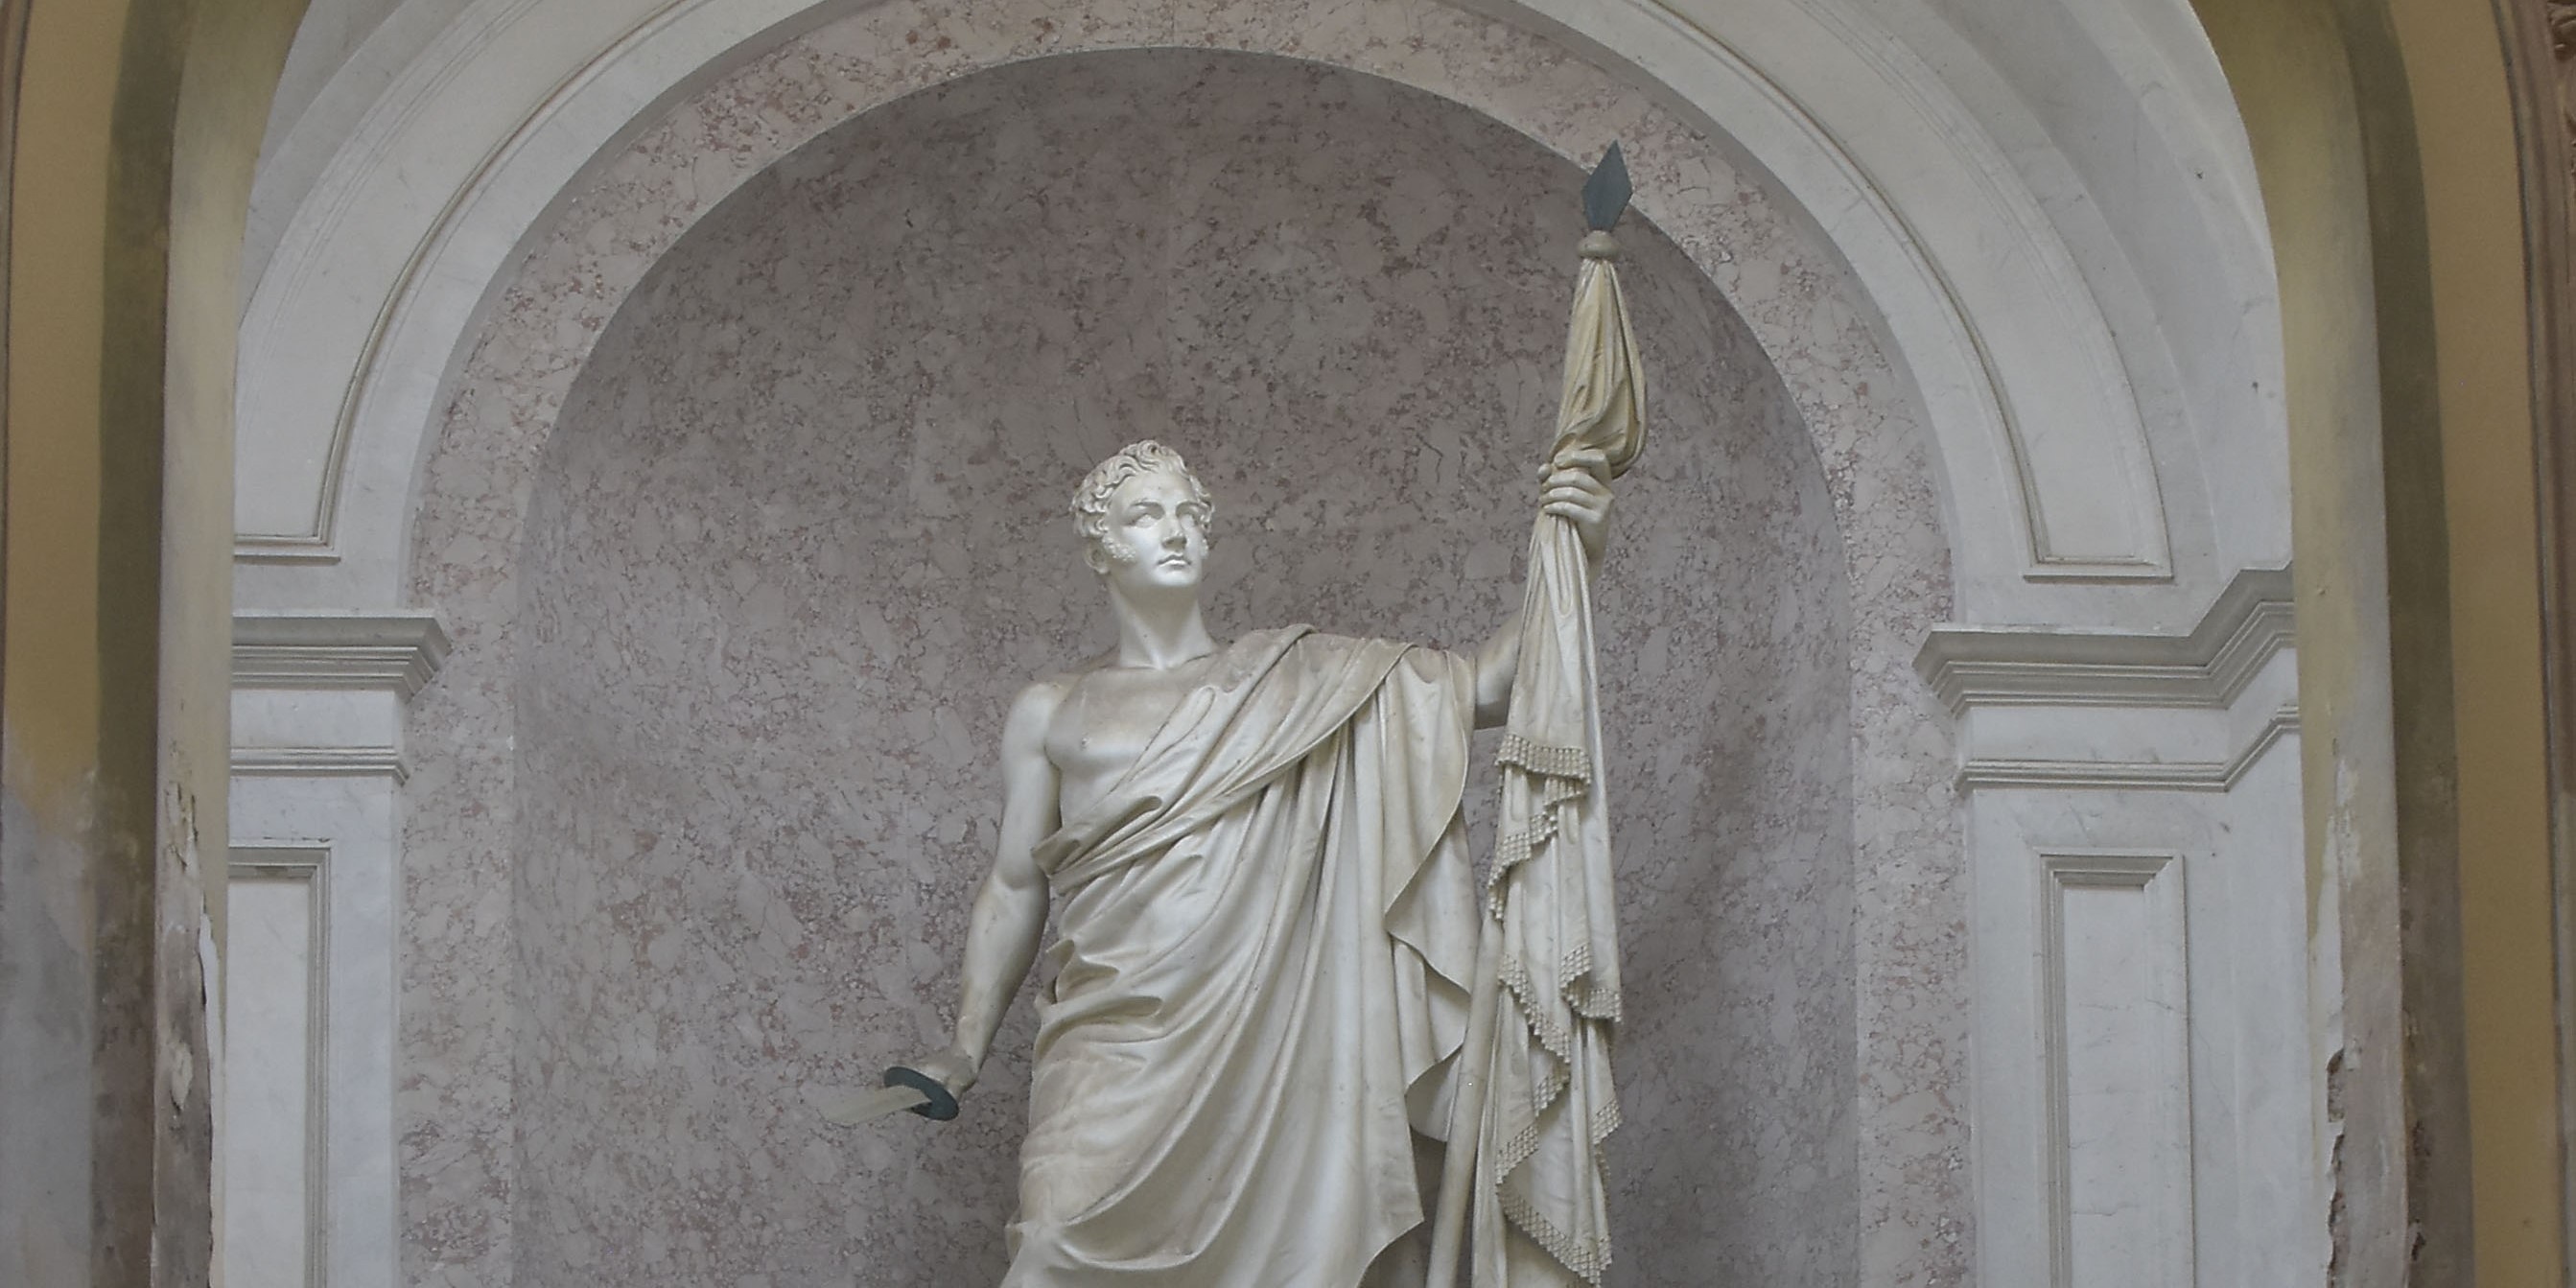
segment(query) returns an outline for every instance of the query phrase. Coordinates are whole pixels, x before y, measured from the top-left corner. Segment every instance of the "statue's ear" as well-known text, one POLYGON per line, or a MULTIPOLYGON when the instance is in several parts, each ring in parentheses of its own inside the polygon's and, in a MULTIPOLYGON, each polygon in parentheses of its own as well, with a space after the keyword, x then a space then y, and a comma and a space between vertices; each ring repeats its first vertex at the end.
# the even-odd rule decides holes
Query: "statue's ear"
POLYGON ((1109 570, 1110 561, 1102 543, 1096 539, 1086 539, 1084 545, 1084 560, 1095 574, 1105 575, 1109 570))

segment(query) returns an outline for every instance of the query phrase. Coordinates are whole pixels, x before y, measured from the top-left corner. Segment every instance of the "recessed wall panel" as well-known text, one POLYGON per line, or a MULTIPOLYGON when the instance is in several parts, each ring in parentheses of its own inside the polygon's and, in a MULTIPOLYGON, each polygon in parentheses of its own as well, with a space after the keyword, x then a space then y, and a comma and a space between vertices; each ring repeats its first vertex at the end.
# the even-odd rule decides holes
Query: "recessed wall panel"
POLYGON ((225 1003, 224 1240, 225 1282, 233 1288, 297 1288, 320 1283, 318 1154, 321 1135, 318 1058, 322 1033, 319 979, 322 945, 318 864, 309 860, 249 863, 236 860, 229 888, 225 1003))
POLYGON ((2050 1133, 2053 1279, 2060 1288, 2189 1288, 2193 1281, 2187 963, 2181 864, 2172 855, 2060 854, 2045 857, 2044 937, 2050 1133))

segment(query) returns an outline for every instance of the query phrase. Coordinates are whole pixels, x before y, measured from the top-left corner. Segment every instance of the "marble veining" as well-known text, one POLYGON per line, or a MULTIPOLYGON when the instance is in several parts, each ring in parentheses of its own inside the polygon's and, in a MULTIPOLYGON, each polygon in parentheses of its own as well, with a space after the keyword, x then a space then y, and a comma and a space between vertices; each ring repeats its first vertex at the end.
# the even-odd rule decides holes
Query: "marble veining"
MULTIPOLYGON (((1564 154, 1625 140, 1656 236, 1637 247, 1664 436, 1635 480, 1602 610, 1642 673, 1704 675, 1704 708, 1640 712, 1627 773, 1703 804, 1622 828, 1635 873, 1633 1085, 1643 1085, 1622 1159, 1629 1247, 1666 1247, 1711 1282, 1959 1282, 1966 1266, 1962 898, 1943 731, 1907 662, 1948 592, 1920 427, 1837 263, 1727 155, 1589 67, 1527 35, 1426 3, 1099 9, 1087 23, 1002 4, 968 17, 892 3, 807 35, 682 104, 608 166, 536 248, 467 362, 421 494, 414 586, 454 624, 455 659, 412 709, 405 868, 404 1215, 413 1282, 809 1280, 864 1264, 863 1282, 947 1282, 932 1268, 991 1264, 1012 1123, 1001 1114, 937 1140, 840 1140, 761 1107, 760 1095, 928 1034, 954 931, 937 911, 972 875, 991 809, 983 759, 1009 682, 1098 641, 1056 506, 1081 467, 1136 426, 1179 440, 1223 491, 1217 612, 1231 630, 1283 619, 1456 641, 1480 630, 1509 594, 1520 520, 1433 524, 1335 461, 1356 450, 1418 497, 1507 497, 1547 410, 1574 217, 1515 199, 1579 180, 1564 154), (1124 42, 1254 48, 1312 62, 1169 53, 1066 59, 961 81, 822 133, 876 103, 981 65, 1124 42), (977 595, 852 594, 858 568, 937 567, 977 595), (851 514, 849 478, 899 476, 902 506, 851 514), (954 693, 947 704, 897 710, 872 671, 954 693), (1313 63, 1345 64, 1476 106, 1477 114, 1313 63), (1175 190, 1202 220, 1155 227, 1153 195, 1175 190)), ((990 1107, 1015 1094, 1001 1067, 977 1094, 990 1107)))

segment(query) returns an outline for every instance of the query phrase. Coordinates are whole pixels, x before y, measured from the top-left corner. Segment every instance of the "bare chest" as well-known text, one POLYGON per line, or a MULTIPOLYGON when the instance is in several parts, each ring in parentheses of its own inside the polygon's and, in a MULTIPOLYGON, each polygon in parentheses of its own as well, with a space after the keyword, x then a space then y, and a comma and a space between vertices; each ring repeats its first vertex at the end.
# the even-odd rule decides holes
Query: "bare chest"
POLYGON ((1046 749, 1060 780, 1060 810, 1068 819, 1095 802, 1132 768, 1158 730, 1200 679, 1203 667, 1193 662, 1170 670, 1116 669, 1091 672, 1081 677, 1055 714, 1048 731, 1046 749))

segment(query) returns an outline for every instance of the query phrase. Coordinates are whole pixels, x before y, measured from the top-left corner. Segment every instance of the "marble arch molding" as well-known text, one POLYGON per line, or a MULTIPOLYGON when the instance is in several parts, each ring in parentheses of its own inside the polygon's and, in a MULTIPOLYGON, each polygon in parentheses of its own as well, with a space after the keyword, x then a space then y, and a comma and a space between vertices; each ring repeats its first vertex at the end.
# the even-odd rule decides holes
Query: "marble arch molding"
MULTIPOLYGON (((2099 61, 2111 80, 2153 92, 2139 119, 2105 121, 2061 148, 2014 105, 2009 49, 1966 91, 1947 82, 1978 4, 1950 0, 1944 16, 1823 1, 1558 3, 1511 7, 1504 17, 1573 45, 1769 181, 1856 283, 1929 435, 1964 619, 2185 628, 2234 566, 2284 557, 2287 500, 2264 330, 2242 325, 2269 305, 2226 275, 2264 265, 2239 136, 2181 4, 2140 0, 2083 16, 2046 62, 2099 61), (2115 168, 2086 158, 2115 148, 2203 178, 2177 212, 2141 202, 2097 213, 2085 194, 2115 168)), ((343 75, 391 81, 369 101, 325 92, 342 124, 299 122, 275 168, 311 174, 300 191, 265 193, 279 238, 245 316, 237 511, 246 597, 388 603, 399 597, 408 499, 440 406, 474 325, 546 212, 665 105, 781 40, 856 10, 866 26, 914 30, 904 6, 804 5, 790 0, 630 0, 573 6, 509 0, 411 0, 386 27, 428 9, 454 11, 394 67, 352 65, 343 75)), ((888 62, 876 98, 1015 57, 1144 44, 1203 44, 1334 60, 1467 103, 1571 156, 1598 148, 1613 124, 1549 125, 1565 106, 1542 85, 1477 87, 1470 70, 1424 50, 1405 7, 1335 7, 1318 21, 1265 20, 1243 5, 988 7, 952 22, 949 47, 888 62)), ((1686 188, 1641 186, 1642 209, 1669 226, 1695 199, 1686 188)), ((1748 309, 1767 348, 1785 359, 1799 323, 1767 326, 1748 309)))

